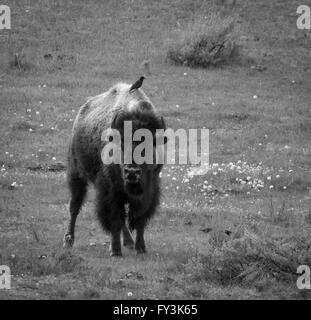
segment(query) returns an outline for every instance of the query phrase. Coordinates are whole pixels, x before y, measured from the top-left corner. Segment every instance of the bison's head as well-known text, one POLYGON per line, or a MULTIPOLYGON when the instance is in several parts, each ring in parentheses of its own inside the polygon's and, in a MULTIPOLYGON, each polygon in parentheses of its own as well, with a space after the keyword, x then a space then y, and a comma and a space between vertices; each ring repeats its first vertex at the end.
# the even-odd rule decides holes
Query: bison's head
POLYGON ((138 110, 140 111, 120 111, 115 117, 112 123, 111 128, 119 131, 121 138, 121 170, 124 183, 125 192, 130 196, 134 197, 138 197, 150 188, 152 188, 152 184, 157 181, 160 172, 163 165, 157 161, 157 152, 156 147, 166 142, 159 134, 159 130, 165 130, 166 128, 163 117, 158 117, 154 112, 138 110))

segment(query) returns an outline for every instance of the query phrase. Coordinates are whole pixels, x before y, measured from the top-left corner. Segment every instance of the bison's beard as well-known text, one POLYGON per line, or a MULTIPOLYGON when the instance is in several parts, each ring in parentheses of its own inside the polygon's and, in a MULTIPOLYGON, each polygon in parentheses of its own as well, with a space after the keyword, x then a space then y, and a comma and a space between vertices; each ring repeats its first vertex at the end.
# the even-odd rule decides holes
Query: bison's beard
POLYGON ((143 187, 142 187, 141 183, 137 182, 134 183, 130 182, 125 182, 125 189, 126 193, 130 196, 138 197, 138 196, 142 195, 143 191, 143 187))

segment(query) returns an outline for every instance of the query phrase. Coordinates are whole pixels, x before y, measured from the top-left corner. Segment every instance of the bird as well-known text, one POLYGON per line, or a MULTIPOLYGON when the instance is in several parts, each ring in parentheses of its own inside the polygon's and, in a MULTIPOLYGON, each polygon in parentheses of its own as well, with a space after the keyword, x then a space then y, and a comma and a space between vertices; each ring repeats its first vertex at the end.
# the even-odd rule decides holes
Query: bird
POLYGON ((130 87, 129 91, 131 92, 135 90, 136 90, 142 86, 143 82, 143 81, 145 78, 146 77, 142 76, 130 87))

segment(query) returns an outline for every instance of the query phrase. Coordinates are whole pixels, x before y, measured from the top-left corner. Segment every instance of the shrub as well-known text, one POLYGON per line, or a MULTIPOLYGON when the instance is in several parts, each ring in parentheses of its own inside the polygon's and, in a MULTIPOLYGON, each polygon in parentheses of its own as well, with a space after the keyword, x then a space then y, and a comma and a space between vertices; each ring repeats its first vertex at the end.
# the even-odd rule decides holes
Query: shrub
POLYGON ((33 64, 29 62, 27 55, 25 54, 23 50, 20 52, 12 54, 12 55, 10 58, 9 64, 12 69, 17 69, 20 71, 25 71, 29 70, 35 66, 33 64))
POLYGON ((289 232, 281 238, 276 240, 272 234, 255 234, 244 227, 238 233, 234 234, 221 243, 210 242, 211 245, 206 253, 195 257, 187 262, 184 266, 184 271, 187 276, 197 281, 214 281, 226 285, 236 284, 250 286, 258 284, 262 285, 268 280, 274 279, 279 282, 286 283, 295 283, 297 276, 296 270, 299 265, 310 265, 310 247, 311 243, 309 237, 310 229, 306 228, 297 235, 297 231, 289 232))
POLYGON ((177 35, 173 36, 177 39, 175 40, 170 39, 168 44, 167 57, 168 60, 178 65, 186 65, 192 67, 201 67, 205 68, 211 65, 215 66, 220 63, 227 62, 237 56, 238 52, 238 47, 235 41, 235 30, 233 17, 220 18, 219 14, 214 13, 207 16, 196 18, 192 21, 182 30, 177 31, 177 35))

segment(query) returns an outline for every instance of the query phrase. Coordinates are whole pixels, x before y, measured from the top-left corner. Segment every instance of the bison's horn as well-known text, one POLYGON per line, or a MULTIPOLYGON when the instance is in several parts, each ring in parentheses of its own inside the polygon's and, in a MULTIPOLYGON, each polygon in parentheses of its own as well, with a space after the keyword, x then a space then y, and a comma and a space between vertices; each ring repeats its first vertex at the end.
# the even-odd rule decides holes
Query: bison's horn
POLYGON ((111 123, 111 127, 112 129, 116 129, 117 127, 118 113, 114 113, 116 114, 114 115, 111 123))
POLYGON ((119 130, 120 129, 119 126, 122 125, 123 127, 123 123, 127 118, 128 120, 128 114, 127 112, 123 110, 118 110, 113 116, 113 118, 111 122, 111 128, 119 130))

